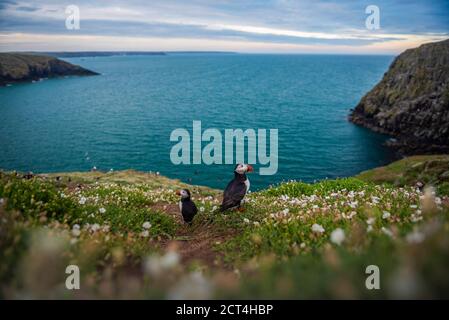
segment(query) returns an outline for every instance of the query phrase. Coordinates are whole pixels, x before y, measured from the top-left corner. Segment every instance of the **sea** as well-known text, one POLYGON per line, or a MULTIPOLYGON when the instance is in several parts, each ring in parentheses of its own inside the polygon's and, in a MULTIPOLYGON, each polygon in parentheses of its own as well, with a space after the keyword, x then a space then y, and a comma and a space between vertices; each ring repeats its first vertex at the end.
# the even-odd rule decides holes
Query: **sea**
MULTIPOLYGON (((268 175, 261 174, 260 168, 269 167, 256 157, 255 170, 250 174, 251 190, 257 190, 289 180, 312 182, 318 180, 352 176, 362 171, 387 164, 395 158, 395 154, 383 144, 388 137, 354 125, 347 120, 350 109, 355 107, 360 100, 384 75, 394 56, 234 54, 206 53, 171 53, 166 55, 136 56, 113 56, 69 58, 65 60, 100 73, 98 76, 52 78, 0 88, 0 169, 40 173, 99 170, 104 171, 131 169, 157 173, 192 184, 223 188, 233 176, 235 157, 231 154, 226 164, 225 130, 267 130, 266 154, 273 151, 272 164, 277 163, 276 171, 268 175), (213 129, 222 135, 223 148, 214 150, 223 163, 193 162, 193 121, 201 121, 201 130, 213 129), (170 154, 177 142, 169 137, 178 129, 190 135, 191 148, 182 149, 182 154, 190 163, 175 164, 170 154), (269 142, 270 129, 277 130, 277 154, 269 142)), ((204 141, 195 147, 202 152, 209 142, 204 141)))

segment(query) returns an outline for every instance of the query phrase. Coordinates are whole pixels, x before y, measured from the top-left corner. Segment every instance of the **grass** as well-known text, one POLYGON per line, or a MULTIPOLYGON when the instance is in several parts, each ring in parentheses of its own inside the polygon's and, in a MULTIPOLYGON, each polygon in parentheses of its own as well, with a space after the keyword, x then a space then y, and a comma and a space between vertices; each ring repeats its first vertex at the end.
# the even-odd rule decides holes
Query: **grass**
POLYGON ((449 195, 449 155, 424 155, 422 156, 414 156, 403 159, 386 166, 363 172, 355 177, 361 180, 378 184, 385 183, 391 184, 396 186, 415 185, 418 183, 431 184, 438 188, 441 194, 449 195))
POLYGON ((326 180, 313 184, 292 181, 249 195, 243 212, 218 213, 221 192, 209 188, 190 186, 158 175, 131 171, 103 173, 97 172, 42 175, 27 179, 16 173, 0 173, 0 295, 5 298, 300 298, 448 298, 449 278, 446 273, 449 262, 449 207, 444 181, 436 180, 444 169, 445 156, 434 157, 415 157, 347 179, 326 180), (184 225, 178 212, 176 189, 190 187, 199 212, 191 226, 184 225), (81 269, 81 291, 65 290, 65 266, 75 264, 81 269), (373 263, 381 269, 381 290, 367 290, 365 286, 365 268, 373 263), (437 190, 416 187, 416 178, 425 184, 435 183, 437 190))

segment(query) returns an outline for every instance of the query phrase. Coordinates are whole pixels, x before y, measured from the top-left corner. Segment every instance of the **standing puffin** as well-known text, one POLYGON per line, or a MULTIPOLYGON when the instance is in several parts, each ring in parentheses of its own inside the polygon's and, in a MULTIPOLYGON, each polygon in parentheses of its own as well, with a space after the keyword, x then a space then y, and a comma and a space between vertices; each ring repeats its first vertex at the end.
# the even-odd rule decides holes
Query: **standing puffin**
POLYGON ((246 195, 249 190, 250 186, 250 182, 246 175, 246 173, 253 171, 253 167, 248 164, 237 164, 234 170, 234 178, 227 186, 224 192, 222 204, 220 210, 221 212, 225 211, 229 209, 240 208, 242 201, 246 195))
POLYGON ((181 201, 180 199, 179 206, 180 212, 182 215, 184 222, 190 224, 197 213, 197 208, 195 204, 191 199, 191 195, 189 190, 185 189, 181 189, 180 191, 176 191, 177 195, 181 196, 181 201))

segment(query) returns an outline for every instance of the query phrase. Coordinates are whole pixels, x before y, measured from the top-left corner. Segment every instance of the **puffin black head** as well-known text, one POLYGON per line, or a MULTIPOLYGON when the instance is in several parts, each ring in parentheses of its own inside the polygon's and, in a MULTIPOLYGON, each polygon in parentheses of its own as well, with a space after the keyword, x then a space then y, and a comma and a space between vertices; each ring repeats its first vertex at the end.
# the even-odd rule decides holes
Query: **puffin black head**
POLYGON ((189 190, 187 189, 183 189, 176 191, 176 194, 180 196, 182 200, 186 199, 190 199, 191 195, 189 190))
POLYGON ((243 175, 250 172, 253 172, 253 167, 251 165, 247 164, 237 164, 234 170, 234 172, 240 175, 243 175))

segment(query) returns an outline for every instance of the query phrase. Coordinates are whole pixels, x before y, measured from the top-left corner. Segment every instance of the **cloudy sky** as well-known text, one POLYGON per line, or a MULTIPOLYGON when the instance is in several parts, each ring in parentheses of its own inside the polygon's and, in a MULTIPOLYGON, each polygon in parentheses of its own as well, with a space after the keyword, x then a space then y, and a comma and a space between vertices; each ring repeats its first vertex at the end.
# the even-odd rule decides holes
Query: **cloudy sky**
POLYGON ((396 54, 406 49, 420 44, 449 38, 449 1, 405 0, 388 1, 384 0, 309 0, 137 0, 46 0, 38 1, 16 0, 0 0, 0 51, 32 50, 36 51, 143 50, 173 51, 178 50, 203 50, 273 53, 315 53, 396 54), (368 5, 376 5, 380 11, 380 30, 368 30, 365 25, 366 16, 365 10, 368 5), (80 30, 70 30, 66 29, 66 8, 70 5, 76 5, 80 11, 80 30))

